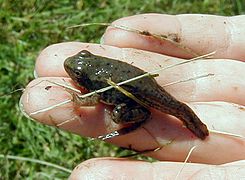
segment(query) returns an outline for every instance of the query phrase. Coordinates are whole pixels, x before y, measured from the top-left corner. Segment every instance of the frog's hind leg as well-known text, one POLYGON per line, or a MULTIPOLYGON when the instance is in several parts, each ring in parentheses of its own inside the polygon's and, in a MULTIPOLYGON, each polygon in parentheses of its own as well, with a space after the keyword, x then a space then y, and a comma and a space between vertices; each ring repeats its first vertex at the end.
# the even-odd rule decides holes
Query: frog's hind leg
POLYGON ((92 95, 87 97, 83 97, 76 94, 77 93, 72 93, 72 101, 76 104, 74 105, 81 106, 94 106, 98 104, 100 100, 100 98, 99 94, 96 93, 92 95))
POLYGON ((134 123, 144 121, 150 117, 151 113, 148 109, 132 101, 128 103, 123 103, 116 105, 116 106, 113 110, 111 117, 114 122, 118 124, 123 124, 134 123))
POLYGON ((127 104, 124 103, 117 105, 113 110, 111 117, 114 122, 119 124, 126 124, 127 126, 115 131, 105 135, 99 136, 98 139, 107 140, 105 139, 110 139, 114 137, 124 135, 134 131, 135 130, 141 127, 146 121, 150 117, 151 113, 149 110, 142 106, 134 103, 130 104, 127 104))

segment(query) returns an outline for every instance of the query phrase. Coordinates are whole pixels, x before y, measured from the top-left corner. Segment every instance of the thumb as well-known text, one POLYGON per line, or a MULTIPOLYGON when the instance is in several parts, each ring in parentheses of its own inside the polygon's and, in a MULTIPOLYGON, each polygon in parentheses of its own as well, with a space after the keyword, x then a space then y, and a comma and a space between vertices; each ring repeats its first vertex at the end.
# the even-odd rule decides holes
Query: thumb
POLYGON ((99 179, 141 179, 177 179, 175 178, 184 179, 201 179, 205 177, 205 179, 243 179, 245 176, 245 160, 241 161, 237 161, 232 163, 220 165, 213 165, 190 163, 186 163, 186 164, 174 162, 156 162, 152 163, 148 162, 133 160, 126 159, 122 158, 96 158, 84 162, 77 166, 73 171, 69 179, 71 180, 90 179, 96 180, 99 179))

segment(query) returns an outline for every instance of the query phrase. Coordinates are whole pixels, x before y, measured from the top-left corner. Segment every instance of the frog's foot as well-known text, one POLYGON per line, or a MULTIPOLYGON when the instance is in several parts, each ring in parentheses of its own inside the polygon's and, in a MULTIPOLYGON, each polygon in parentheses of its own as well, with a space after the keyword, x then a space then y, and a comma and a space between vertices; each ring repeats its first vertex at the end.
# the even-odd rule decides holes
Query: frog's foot
POLYGON ((98 104, 100 100, 100 96, 97 94, 96 93, 91 96, 86 97, 82 97, 76 94, 77 93, 72 93, 72 100, 76 105, 83 106, 94 106, 98 104))
POLYGON ((142 150, 139 151, 139 150, 132 148, 132 145, 129 146, 129 148, 123 148, 127 150, 135 151, 135 153, 123 156, 119 156, 124 158, 131 157, 135 156, 149 153, 156 152, 169 145, 173 143, 172 142, 175 140, 173 139, 174 140, 170 140, 163 144, 159 144, 157 141, 158 146, 155 148, 148 149, 142 150))
POLYGON ((112 132, 111 133, 99 136, 96 138, 94 139, 98 139, 105 140, 110 139, 115 137, 127 134, 141 127, 145 122, 146 121, 139 121, 141 122, 132 123, 131 125, 120 129, 112 132))
POLYGON ((148 149, 140 151, 137 150, 130 147, 131 148, 123 148, 125 149, 133 151, 135 151, 135 153, 127 155, 121 156, 120 157, 120 158, 124 158, 133 157, 138 155, 142 155, 147 153, 156 152, 162 149, 165 145, 164 146, 160 146, 156 148, 148 149))
POLYGON ((96 139, 100 139, 104 140, 114 138, 114 137, 124 135, 129 133, 139 128, 143 124, 144 124, 151 114, 149 110, 142 106, 133 102, 129 104, 121 103, 123 104, 118 104, 113 110, 113 111, 111 115, 113 121, 117 123, 124 124, 129 124, 129 126, 125 127, 105 135, 100 136, 96 139))

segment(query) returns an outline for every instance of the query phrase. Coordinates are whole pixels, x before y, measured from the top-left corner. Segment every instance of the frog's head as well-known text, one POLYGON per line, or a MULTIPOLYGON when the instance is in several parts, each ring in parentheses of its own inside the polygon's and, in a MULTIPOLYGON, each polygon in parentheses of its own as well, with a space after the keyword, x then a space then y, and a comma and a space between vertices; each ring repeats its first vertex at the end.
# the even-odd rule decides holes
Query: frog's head
POLYGON ((91 54, 90 52, 86 50, 83 50, 78 53, 77 54, 66 59, 64 63, 64 67, 69 76, 71 77, 73 81, 74 81, 80 85, 86 87, 86 84, 89 83, 89 72, 91 68, 88 67, 92 66, 90 64, 90 60, 94 59, 95 55, 91 54))

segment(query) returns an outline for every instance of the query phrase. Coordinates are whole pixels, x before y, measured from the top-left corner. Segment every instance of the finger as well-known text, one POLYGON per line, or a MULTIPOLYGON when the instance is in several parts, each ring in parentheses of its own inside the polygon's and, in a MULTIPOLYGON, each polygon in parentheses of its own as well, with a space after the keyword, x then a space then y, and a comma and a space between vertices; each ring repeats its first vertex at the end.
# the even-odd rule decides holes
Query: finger
MULTIPOLYGON (((187 102, 194 101, 225 101, 240 104, 245 104, 245 97, 243 91, 245 87, 244 81, 245 77, 244 71, 245 65, 241 62, 229 60, 212 60, 201 60, 179 66, 158 72, 159 76, 156 79, 160 85, 164 86, 166 84, 173 82, 184 80, 202 75, 206 75, 210 73, 215 75, 208 77, 182 83, 178 83, 174 85, 165 87, 165 89, 179 100, 187 102)), ((68 76, 63 67, 63 63, 66 58, 77 53, 82 49, 86 49, 95 54, 127 62, 148 72, 172 65, 183 61, 183 60, 145 51, 142 51, 134 49, 124 49, 108 46, 102 46, 94 44, 88 44, 71 42, 73 43, 64 43, 53 45, 43 50, 37 60, 36 65, 36 69, 38 76, 42 77, 59 76, 68 76)))
MULTIPOLYGON (((164 145, 172 141, 169 145, 165 146, 160 150, 150 154, 149 155, 160 160, 166 160, 183 161, 190 148, 195 145, 197 146, 190 159, 193 162, 198 162, 218 164, 228 162, 245 158, 245 140, 238 138, 233 138, 227 135, 217 134, 211 133, 207 140, 203 141, 198 139, 187 129, 182 127, 182 123, 174 117, 152 110, 152 118, 140 129, 127 135, 111 139, 110 142, 122 147, 131 148, 140 151, 157 148, 159 144, 164 145)), ((83 136, 96 137, 103 134, 106 134, 121 127, 113 123, 108 112, 112 109, 106 105, 100 104, 94 107, 76 107, 71 103, 66 105, 55 108, 32 116, 36 120, 46 124, 52 125, 83 136)), ((200 119, 211 129, 237 134, 244 136, 245 124, 243 122, 245 115, 244 107, 233 104, 221 102, 211 102, 207 103, 190 103, 188 104, 197 114, 200 119)), ((71 98, 71 95, 66 91, 58 86, 46 82, 38 83, 38 79, 28 86, 22 97, 22 102, 25 112, 29 114, 36 111, 53 105, 71 98)), ((62 82, 63 80, 52 78, 51 81, 62 82)), ((65 79, 67 83, 70 81, 65 79)))
MULTIPOLYGON (((157 14, 141 14, 120 19, 112 23, 115 24, 143 31, 157 34, 162 36, 166 36, 177 43, 187 47, 197 54, 205 54, 211 52, 216 51, 215 58, 224 58, 235 59, 243 61, 245 60, 245 16, 238 16, 230 17, 196 14, 171 15, 157 14)), ((183 58, 187 58, 191 57, 191 54, 177 47, 171 43, 147 36, 145 36, 123 30, 113 28, 109 27, 103 36, 102 43, 119 47, 135 48, 183 58)))
POLYGON ((162 65, 170 65, 179 62, 177 58, 173 58, 170 60, 169 59, 170 57, 148 52, 144 52, 139 50, 117 48, 117 47, 95 44, 82 43, 74 42, 70 42, 66 43, 61 43, 52 45, 46 48, 41 52, 36 61, 35 69, 38 77, 63 76, 61 77, 68 76, 64 69, 63 64, 65 59, 76 54, 80 51, 85 49, 93 53, 98 55, 115 59, 129 63, 131 63, 134 65, 147 71, 153 70, 154 68, 158 68, 162 65), (169 61, 164 64, 161 62, 165 60, 169 60, 169 61))
POLYGON ((245 165, 245 161, 235 162, 228 164, 217 166, 202 164, 197 164, 187 163, 184 168, 178 176, 179 170, 183 167, 183 163, 161 162, 156 162, 152 163, 141 161, 123 159, 111 158, 99 158, 89 160, 82 163, 75 168, 70 176, 69 180, 90 179, 95 179, 93 180, 102 179, 176 179, 177 175, 179 179, 236 179, 242 179, 245 175, 245 170, 244 172, 245 165))

